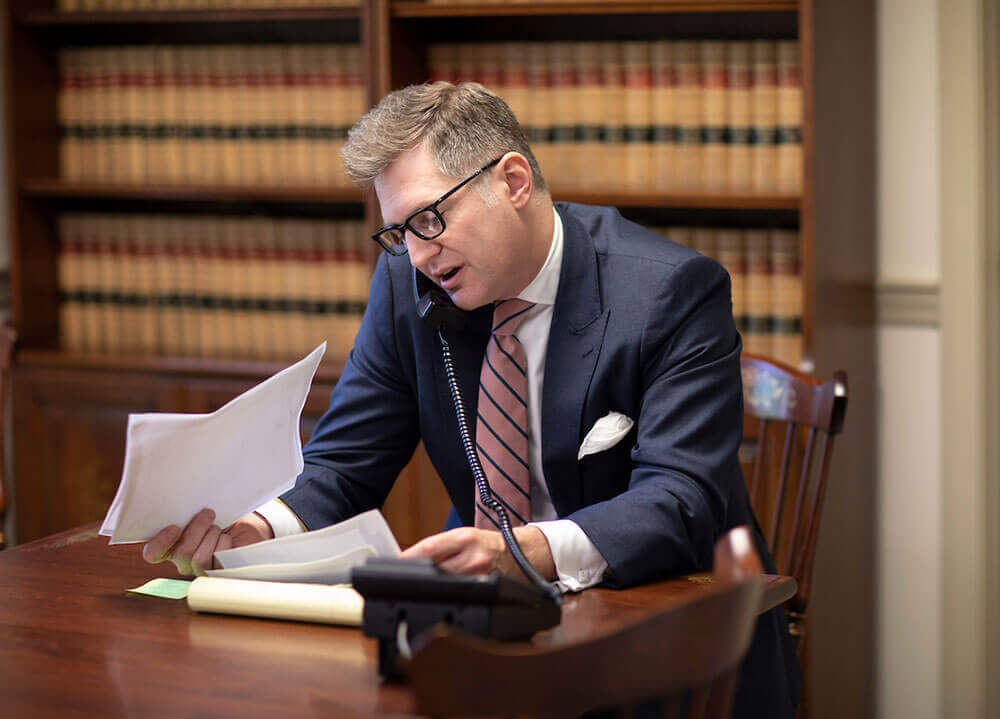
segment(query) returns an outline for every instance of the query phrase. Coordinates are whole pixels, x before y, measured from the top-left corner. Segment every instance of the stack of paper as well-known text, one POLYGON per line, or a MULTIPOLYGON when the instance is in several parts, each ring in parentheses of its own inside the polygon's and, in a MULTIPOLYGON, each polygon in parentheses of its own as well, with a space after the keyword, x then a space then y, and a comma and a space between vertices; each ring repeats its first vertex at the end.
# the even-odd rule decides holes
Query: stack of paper
POLYGON ((314 375, 326 347, 325 341, 304 359, 249 390, 211 414, 133 414, 129 416, 123 477, 100 532, 111 537, 111 544, 146 542, 168 525, 185 526, 204 507, 215 510, 217 526, 225 527, 292 487, 303 468, 300 434, 300 417, 314 375))
POLYGON ((363 563, 369 557, 397 557, 401 551, 381 512, 372 509, 355 517, 324 529, 267 541, 219 552, 215 556, 224 569, 206 571, 207 576, 288 582, 329 584, 350 583, 350 568, 363 563))

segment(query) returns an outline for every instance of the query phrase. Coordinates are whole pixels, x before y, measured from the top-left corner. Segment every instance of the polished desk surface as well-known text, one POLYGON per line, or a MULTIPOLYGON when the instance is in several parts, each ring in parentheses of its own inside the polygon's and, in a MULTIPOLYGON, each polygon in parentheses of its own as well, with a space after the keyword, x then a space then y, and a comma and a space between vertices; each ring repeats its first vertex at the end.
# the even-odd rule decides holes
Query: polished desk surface
MULTIPOLYGON (((375 642, 354 628, 194 613, 181 601, 126 594, 125 589, 159 576, 177 577, 171 564, 149 565, 142 562, 139 545, 109 546, 94 524, 0 552, 0 717, 240 717, 394 717, 415 715, 413 695, 404 684, 384 683, 377 676, 375 642)), ((622 591, 593 589, 566 598, 561 626, 536 635, 534 642, 556 645, 591 637, 653 610, 679 604, 702 593, 712 580, 704 575, 694 575, 622 591)), ((765 576, 762 612, 793 596, 796 582, 789 577, 765 576)))

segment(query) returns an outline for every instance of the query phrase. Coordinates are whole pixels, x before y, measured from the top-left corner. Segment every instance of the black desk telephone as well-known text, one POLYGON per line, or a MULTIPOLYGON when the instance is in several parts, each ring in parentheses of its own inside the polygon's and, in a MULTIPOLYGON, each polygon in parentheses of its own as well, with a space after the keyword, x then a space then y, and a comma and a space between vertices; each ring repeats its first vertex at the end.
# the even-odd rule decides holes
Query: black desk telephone
POLYGON ((447 294, 413 267, 415 302, 419 316, 436 329, 441 343, 442 355, 467 459, 475 477, 480 503, 494 512, 506 543, 518 565, 531 580, 531 584, 497 573, 486 575, 454 575, 444 572, 429 560, 372 559, 352 571, 352 584, 365 598, 362 627, 364 634, 378 639, 378 671, 385 678, 398 678, 397 658, 409 653, 409 639, 439 622, 446 622, 477 636, 501 640, 527 639, 537 631, 559 624, 561 617, 561 596, 555 586, 545 580, 526 559, 514 536, 505 510, 492 493, 481 466, 467 422, 462 395, 455 373, 450 347, 443 330, 459 328, 465 321, 464 313, 452 303, 447 294))

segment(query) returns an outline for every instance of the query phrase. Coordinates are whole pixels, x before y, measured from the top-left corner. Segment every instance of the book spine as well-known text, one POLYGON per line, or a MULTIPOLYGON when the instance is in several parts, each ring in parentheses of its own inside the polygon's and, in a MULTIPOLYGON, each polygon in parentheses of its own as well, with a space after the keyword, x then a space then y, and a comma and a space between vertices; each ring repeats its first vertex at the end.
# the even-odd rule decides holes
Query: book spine
POLYGON ((753 130, 751 159, 753 190, 762 193, 775 191, 777 186, 777 72, 774 41, 761 40, 751 42, 751 52, 753 80, 751 99, 753 130))
POLYGON ((752 127, 751 110, 751 86, 750 45, 745 42, 732 42, 727 44, 727 85, 728 101, 727 105, 728 161, 727 176, 729 191, 745 193, 752 191, 751 132, 752 127))
POLYGON ((368 109, 366 94, 366 86, 360 45, 356 44, 343 46, 344 61, 346 68, 347 113, 343 123, 337 130, 337 140, 332 161, 336 170, 336 176, 340 187, 349 187, 351 184, 344 171, 341 153, 346 141, 348 131, 362 116, 368 109))
POLYGON ((615 42, 601 43, 602 115, 602 132, 603 140, 600 157, 601 189, 609 190, 622 187, 625 181, 625 176, 623 159, 625 155, 625 103, 624 68, 622 54, 622 44, 615 42))
POLYGON ((697 227, 692 229, 691 240, 691 248, 697 252, 707 257, 714 259, 718 259, 717 230, 713 228, 703 227, 697 227))
POLYGON ((295 113, 294 79, 291 67, 290 45, 276 46, 273 61, 275 65, 275 79, 273 95, 275 106, 275 121, 277 136, 275 144, 276 152, 276 176, 280 184, 294 183, 297 179, 295 171, 295 148, 298 132, 295 113))
POLYGON ((429 82, 448 82, 453 84, 458 75, 457 65, 458 61, 457 53, 459 47, 454 44, 435 44, 428 47, 429 82))
POLYGON ((725 43, 712 41, 700 43, 701 71, 701 166, 702 190, 717 193, 727 188, 727 148, 725 130, 727 114, 726 103, 727 97, 725 51, 725 43))
POLYGON ((289 172, 291 181, 299 185, 308 185, 311 177, 309 154, 312 129, 309 125, 308 98, 309 83, 308 78, 307 57, 303 45, 290 45, 286 51, 286 61, 287 67, 286 80, 289 86, 289 101, 293 135, 290 141, 289 153, 290 159, 289 172))
POLYGON ((732 310, 736 329, 743 334, 745 330, 746 306, 745 286, 746 282, 746 259, 743 232, 739 230, 725 229, 717 232, 717 242, 718 260, 729 274, 731 282, 731 290, 732 310))
POLYGON ((655 189, 668 190, 674 187, 674 175, 677 127, 676 100, 676 76, 673 57, 674 51, 673 44, 669 41, 656 41, 651 44, 651 121, 653 125, 652 134, 652 168, 653 178, 652 185, 655 189))
POLYGON ((801 76, 799 58, 799 44, 794 41, 777 42, 777 110, 776 189, 780 192, 795 194, 801 191, 802 177, 802 99, 801 76))
POLYGON ((745 234, 747 271, 745 288, 746 304, 744 343, 744 351, 767 357, 772 357, 771 334, 771 275, 768 230, 747 230, 745 234))
POLYGON ((665 237, 674 242, 686 247, 693 247, 693 232, 692 228, 681 226, 669 226, 662 229, 662 233, 665 237))
POLYGON ((551 94, 545 44, 532 42, 524 45, 527 80, 527 116, 519 120, 528 132, 528 139, 544 176, 548 179, 549 185, 558 187, 558 177, 553 175, 557 170, 549 135, 551 108, 551 94))
POLYGON ((650 44, 646 42, 625 42, 623 46, 623 64, 625 127, 624 137, 625 147, 624 162, 625 188, 637 191, 649 190, 652 184, 651 160, 653 155, 650 151, 652 116, 651 101, 652 88, 650 44))
POLYGON ((144 354, 152 354, 156 352, 158 344, 157 329, 157 314, 158 310, 155 277, 155 263, 157 259, 154 250, 151 232, 151 218, 145 214, 132 217, 129 223, 129 241, 134 253, 134 266, 135 284, 140 315, 139 337, 137 341, 138 351, 144 354))
POLYGON ((552 171, 555 175, 554 181, 559 188, 575 188, 579 186, 577 179, 583 169, 578 162, 578 149, 575 130, 575 119, 578 113, 578 99, 577 95, 578 83, 573 62, 573 49, 571 43, 558 42, 547 44, 547 61, 551 90, 551 110, 549 117, 552 171))
POLYGON ((237 50, 231 46, 213 47, 212 58, 214 64, 213 77, 216 88, 216 97, 215 101, 217 126, 215 130, 219 147, 220 168, 215 174, 218 181, 228 185, 238 184, 241 178, 240 159, 240 125, 238 120, 239 100, 238 69, 236 59, 237 50))
POLYGON ((179 269, 179 262, 171 231, 170 220, 162 215, 151 216, 149 230, 151 247, 154 259, 154 282, 156 298, 157 320, 157 352, 162 355, 176 355, 181 353, 180 330, 180 311, 179 294, 176 279, 179 269))
MULTIPOLYGON (((307 247, 304 252, 306 259, 303 268, 304 277, 303 286, 307 336, 310 345, 315 346, 324 340, 328 341, 331 350, 335 347, 333 337, 329 336, 326 325, 326 317, 322 310, 325 294, 328 284, 325 277, 327 268, 324 263, 323 248, 330 234, 327 228, 332 222, 327 220, 314 222, 310 228, 307 247)), ((328 350, 327 357, 336 353, 328 350)), ((330 278, 332 284, 335 278, 330 278)))
POLYGON ((595 42, 578 42, 573 44, 573 54, 574 72, 576 77, 578 102, 575 117, 576 126, 574 132, 577 144, 578 169, 575 184, 579 188, 588 190, 600 187, 602 178, 600 165, 602 148, 602 96, 601 53, 600 44, 595 42))
POLYGON ((214 357, 216 336, 215 315, 216 308, 212 292, 214 283, 213 273, 213 263, 208 242, 209 235, 206 218, 199 216, 187 216, 184 221, 187 236, 186 247, 190 260, 192 279, 187 292, 189 296, 191 339, 189 346, 190 351, 201 357, 214 357))
POLYGON ((223 223, 223 250, 227 263, 226 275, 228 291, 233 307, 233 344, 231 353, 233 357, 246 358, 251 355, 252 339, 250 297, 248 265, 248 246, 249 220, 242 218, 224 218, 223 223))
POLYGON ((141 349, 141 337, 142 309, 135 260, 135 254, 131 241, 130 225, 132 221, 131 217, 120 215, 111 215, 110 229, 112 233, 111 240, 117 275, 117 283, 111 299, 117 305, 119 318, 118 351, 127 354, 134 354, 141 349))
POLYGON ((80 50, 64 48, 59 50, 59 63, 60 71, 57 107, 60 140, 59 145, 60 176, 67 181, 79 181, 83 178, 82 153, 83 132, 80 78, 80 50))
POLYGON ((80 215, 66 213, 59 216, 58 221, 59 248, 58 253, 58 282, 60 298, 59 313, 60 346, 65 350, 73 352, 82 352, 87 350, 85 326, 85 295, 84 260, 83 249, 79 240, 80 215))
POLYGON ((798 366, 802 358, 802 286, 799 256, 799 238, 796 232, 788 230, 770 230, 771 267, 772 354, 778 360, 794 367, 798 366))
POLYGON ((685 41, 675 43, 674 63, 676 75, 676 83, 674 95, 676 103, 676 128, 675 164, 670 186, 676 191, 698 191, 702 186, 700 171, 701 127, 701 102, 702 96, 700 74, 699 52, 697 43, 685 41))
POLYGON ((117 221, 110 216, 99 214, 96 218, 96 232, 99 245, 100 267, 100 305, 102 309, 101 316, 101 350, 106 353, 117 354, 121 352, 123 347, 123 316, 121 300, 121 285, 122 281, 121 256, 118 240, 117 221))
POLYGON ((93 63, 96 119, 95 179, 101 182, 111 182, 116 179, 115 166, 115 142, 113 130, 115 119, 116 105, 115 101, 116 89, 113 85, 115 72, 114 63, 116 50, 111 48, 97 48, 92 50, 93 63))

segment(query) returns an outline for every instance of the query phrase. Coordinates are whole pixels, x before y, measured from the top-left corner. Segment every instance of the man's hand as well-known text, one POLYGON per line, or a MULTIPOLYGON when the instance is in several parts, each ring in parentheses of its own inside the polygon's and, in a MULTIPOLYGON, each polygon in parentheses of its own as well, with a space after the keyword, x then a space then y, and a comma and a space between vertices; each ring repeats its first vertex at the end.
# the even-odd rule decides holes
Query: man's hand
MULTIPOLYGON (((522 579, 526 579, 507 548, 500 532, 466 527, 462 527, 425 538, 402 553, 401 557, 429 557, 443 569, 456 574, 473 574, 497 571, 522 579)), ((556 579, 556 572, 550 548, 544 534, 536 527, 528 525, 514 529, 515 536, 529 561, 543 577, 551 581, 556 579)))
POLYGON ((173 525, 162 530, 143 547, 143 557, 146 562, 155 564, 168 560, 172 561, 183 576, 203 575, 207 569, 218 565, 214 560, 214 552, 247 545, 275 537, 270 524, 260 515, 253 513, 242 518, 223 531, 213 523, 216 515, 212 509, 204 509, 195 516, 183 530, 173 525))

